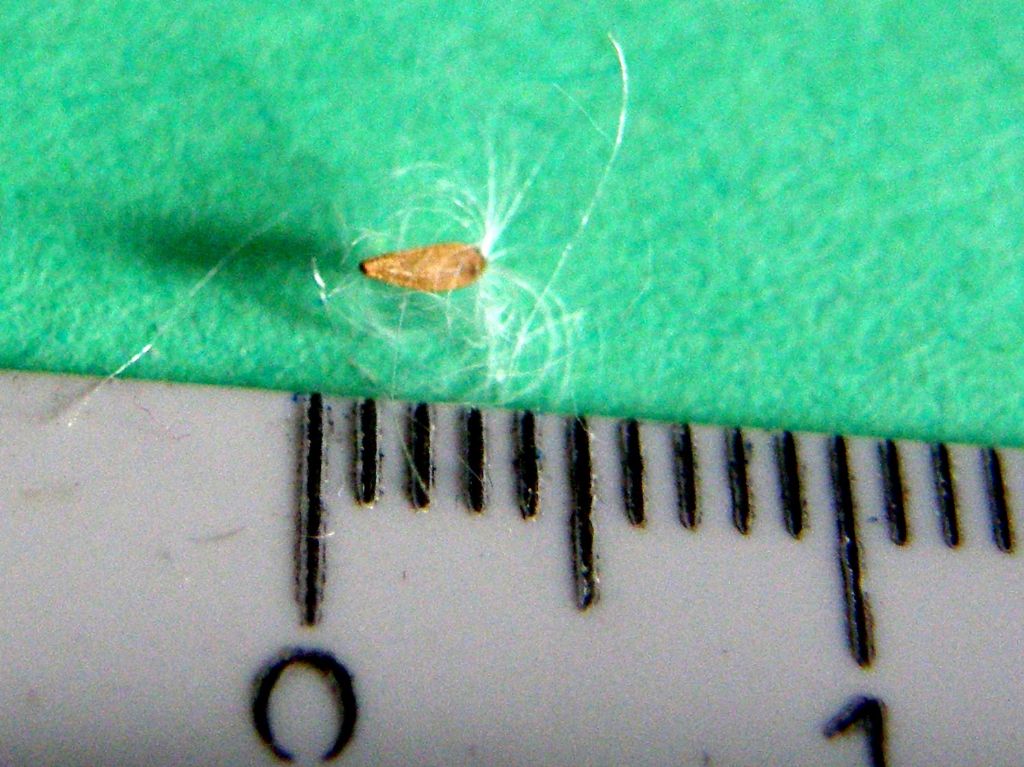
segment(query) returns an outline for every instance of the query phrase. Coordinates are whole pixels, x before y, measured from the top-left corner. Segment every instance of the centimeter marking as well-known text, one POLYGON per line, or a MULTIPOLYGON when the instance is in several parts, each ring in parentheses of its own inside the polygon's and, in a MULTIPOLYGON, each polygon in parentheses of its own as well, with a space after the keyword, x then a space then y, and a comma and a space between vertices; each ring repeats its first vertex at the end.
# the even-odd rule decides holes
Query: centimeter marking
POLYGON ((309 398, 304 417, 300 468, 300 485, 299 512, 297 516, 296 565, 297 598, 301 613, 301 622, 308 626, 315 625, 319 619, 325 580, 324 570, 326 522, 322 494, 323 475, 326 462, 326 452, 324 448, 325 420, 325 410, 322 395, 314 393, 309 398))
POLYGON ((830 441, 829 449, 834 508, 837 522, 839 564, 843 588, 849 646, 855 661, 862 667, 870 665, 874 652, 870 631, 869 612, 866 598, 862 590, 861 577, 860 548, 857 537, 851 480, 845 438, 836 435, 830 441))
MULTIPOLYGON (((301 494, 298 512, 296 558, 297 593, 303 625, 316 625, 323 597, 325 517, 321 486, 326 461, 325 438, 329 417, 320 393, 306 397, 302 429, 301 494)), ((867 669, 874 658, 870 608, 862 587, 861 547, 858 539, 852 476, 845 437, 830 437, 827 452, 849 650, 856 664, 867 669)), ((595 469, 591 452, 591 431, 583 417, 565 418, 561 449, 566 450, 570 505, 568 539, 576 608, 586 610, 598 602, 599 586, 592 515, 595 501, 595 469)), ((513 449, 509 470, 513 471, 520 515, 526 522, 541 513, 541 480, 544 469, 544 439, 534 412, 514 412, 510 437, 513 449)), ((380 497, 383 454, 377 404, 372 398, 354 402, 352 413, 352 490, 356 503, 371 507, 380 497)), ((399 458, 406 469, 408 502, 415 511, 429 508, 434 481, 432 406, 418 402, 405 409, 405 438, 399 458)), ((796 435, 785 431, 771 435, 782 511, 781 523, 792 538, 800 539, 807 517, 801 481, 804 463, 796 435)), ((486 417, 480 409, 468 407, 461 412, 461 435, 463 500, 469 513, 485 513, 488 464, 486 417)), ((640 423, 629 418, 618 423, 618 441, 622 510, 630 524, 640 529, 646 522, 645 455, 640 423)), ((723 429, 724 454, 716 458, 725 464, 733 526, 742 536, 751 534, 755 507, 748 467, 754 449, 741 428, 723 429)), ((696 532, 702 524, 697 492, 700 460, 716 460, 714 456, 699 458, 689 423, 670 427, 678 519, 683 528, 696 532)), ((884 439, 877 444, 878 471, 889 538, 895 545, 906 546, 911 538, 906 515, 907 493, 898 443, 884 439)), ((988 507, 993 545, 1001 552, 1013 553, 1015 541, 1000 456, 995 447, 978 448, 978 464, 988 507)), ((932 484, 941 537, 947 547, 956 548, 961 538, 952 462, 948 445, 939 442, 930 446, 932 484)))

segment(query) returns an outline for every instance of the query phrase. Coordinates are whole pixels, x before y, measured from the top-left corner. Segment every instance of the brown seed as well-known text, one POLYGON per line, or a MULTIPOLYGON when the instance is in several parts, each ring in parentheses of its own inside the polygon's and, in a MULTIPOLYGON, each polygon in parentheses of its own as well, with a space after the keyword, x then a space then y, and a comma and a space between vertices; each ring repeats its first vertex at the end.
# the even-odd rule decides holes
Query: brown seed
POLYGON ((369 277, 396 286, 427 292, 447 292, 468 286, 477 280, 486 267, 486 260, 477 246, 460 243, 441 243, 432 245, 389 253, 365 260, 360 265, 361 271, 369 277))

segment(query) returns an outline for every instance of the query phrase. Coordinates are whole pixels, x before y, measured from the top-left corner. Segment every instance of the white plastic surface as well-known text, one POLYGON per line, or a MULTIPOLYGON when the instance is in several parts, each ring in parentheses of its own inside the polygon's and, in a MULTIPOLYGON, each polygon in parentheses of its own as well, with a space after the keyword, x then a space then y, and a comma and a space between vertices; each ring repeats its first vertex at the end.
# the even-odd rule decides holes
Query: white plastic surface
MULTIPOLYGON (((869 670, 857 667, 847 645, 831 485, 824 437, 798 435, 809 527, 797 541, 782 527, 778 482, 768 433, 747 430, 755 518, 746 537, 732 526, 722 430, 695 427, 702 525, 694 532, 678 523, 669 429, 643 425, 648 504, 645 528, 631 527, 622 511, 617 423, 591 419, 598 504, 593 514, 602 598, 585 613, 573 604, 563 419, 541 418, 544 472, 540 518, 524 522, 515 505, 508 413, 487 412, 489 506, 481 516, 469 513, 462 500, 463 463, 454 409, 434 408, 435 487, 429 512, 409 510, 401 429, 406 408, 396 403, 380 404, 384 457, 381 501, 371 510, 352 503, 350 404, 329 399, 326 578, 320 624, 302 628, 295 593, 295 537, 303 401, 281 393, 115 382, 95 393, 71 426, 53 412, 83 380, 3 373, 0 386, 0 765, 239 765, 280 763, 253 728, 253 701, 256 677, 285 647, 331 652, 351 673, 359 710, 354 735, 334 763, 354 765, 868 765, 866 738, 859 730, 828 740, 823 725, 857 694, 884 700, 888 765, 1013 765, 1024 761, 1024 590, 1020 556, 993 547, 976 448, 952 447, 963 544, 947 549, 939 536, 926 446, 902 443, 912 542, 901 548, 890 543, 882 519, 874 440, 849 440, 859 535, 877 654, 869 670)), ((278 741, 310 765, 330 746, 338 722, 330 688, 314 673, 294 667, 275 688, 271 717, 278 741)), ((1001 450, 1011 514, 1024 514, 1024 460, 1001 450)))

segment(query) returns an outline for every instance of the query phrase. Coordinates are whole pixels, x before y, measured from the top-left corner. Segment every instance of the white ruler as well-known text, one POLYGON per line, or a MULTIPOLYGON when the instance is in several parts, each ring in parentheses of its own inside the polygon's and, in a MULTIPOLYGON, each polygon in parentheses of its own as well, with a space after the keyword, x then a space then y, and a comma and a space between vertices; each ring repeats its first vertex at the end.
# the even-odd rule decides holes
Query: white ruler
POLYGON ((70 426, 53 411, 84 383, 79 379, 10 373, 0 375, 0 765, 240 765, 280 763, 374 765, 1011 765, 1024 762, 1024 577, 1012 526, 1024 500, 1024 457, 1018 451, 559 417, 118 381, 98 390, 70 426))

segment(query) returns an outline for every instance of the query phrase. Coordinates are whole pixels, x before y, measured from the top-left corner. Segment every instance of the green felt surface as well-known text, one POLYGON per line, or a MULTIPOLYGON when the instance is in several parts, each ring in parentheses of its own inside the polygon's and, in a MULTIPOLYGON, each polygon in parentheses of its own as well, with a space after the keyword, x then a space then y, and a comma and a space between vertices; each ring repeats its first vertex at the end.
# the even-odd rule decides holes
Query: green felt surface
POLYGON ((625 2, 325 2, 101 0, 1 0, 0 34, 0 367, 104 374, 118 367, 173 317, 153 351, 125 373, 136 377, 532 406, 540 409, 1024 444, 1024 5, 1018 2, 625 2), (504 251, 478 286, 445 298, 409 295, 358 277, 357 259, 396 247, 470 235, 451 214, 468 193, 506 203, 535 168, 536 178, 497 245, 504 251), (620 98, 617 62, 606 32, 620 39, 630 67, 631 109, 621 154, 583 235, 573 236, 608 157, 620 98), (182 298, 214 263, 237 249, 221 273, 185 306, 182 298), (323 307, 310 268, 314 256, 335 296, 323 307), (549 278, 568 242, 571 251, 553 283, 549 278))

